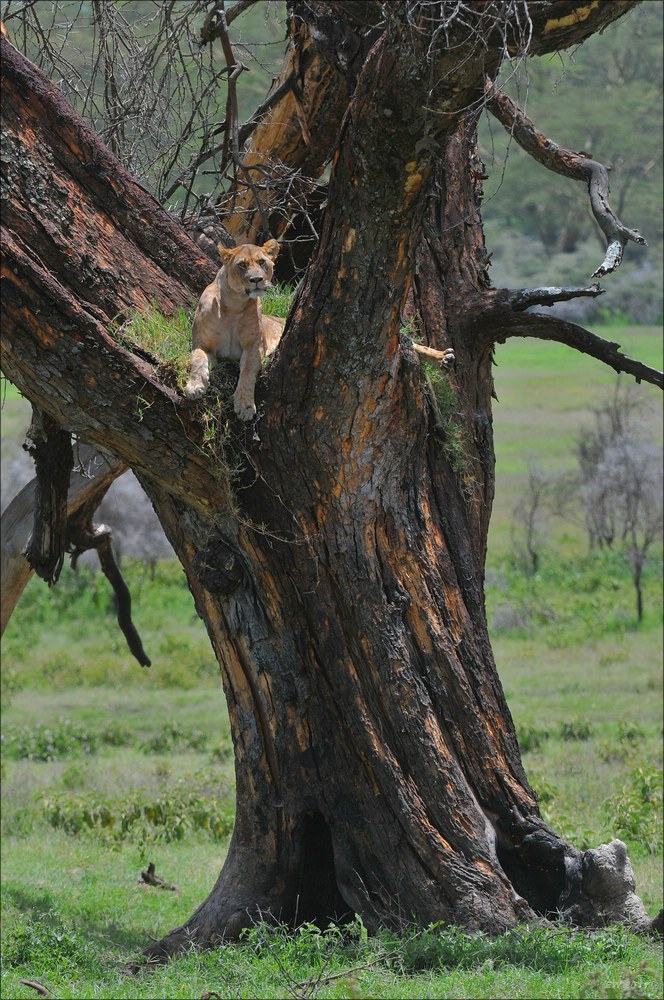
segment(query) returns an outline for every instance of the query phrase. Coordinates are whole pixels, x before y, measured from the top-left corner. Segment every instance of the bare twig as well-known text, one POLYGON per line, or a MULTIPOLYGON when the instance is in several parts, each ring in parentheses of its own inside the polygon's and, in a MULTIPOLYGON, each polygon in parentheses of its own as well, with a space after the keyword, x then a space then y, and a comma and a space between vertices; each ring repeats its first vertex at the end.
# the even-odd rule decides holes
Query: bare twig
POLYGON ((605 257, 602 263, 593 273, 593 277, 603 276, 616 270, 622 260, 625 245, 630 241, 643 245, 648 245, 639 232, 625 227, 612 210, 609 201, 609 172, 604 165, 584 154, 560 147, 537 128, 509 97, 496 88, 489 79, 485 86, 488 109, 514 138, 523 149, 538 162, 554 172, 587 183, 592 212, 607 241, 605 257))
MULTIPOLYGON (((220 38, 228 72, 228 94, 226 120, 230 125, 231 147, 231 156, 235 171, 240 171, 247 186, 251 191, 260 217, 263 234, 266 239, 269 235, 269 228, 267 216, 262 199, 247 167, 240 155, 240 149, 238 125, 238 107, 236 85, 236 81, 242 71, 248 68, 241 61, 236 59, 233 50, 228 33, 228 26, 225 11, 224 0, 220 0, 220 4, 216 9, 219 17, 218 36, 220 38)), ((228 157, 228 141, 229 131, 227 127, 225 134, 221 168, 222 172, 225 170, 228 157)))

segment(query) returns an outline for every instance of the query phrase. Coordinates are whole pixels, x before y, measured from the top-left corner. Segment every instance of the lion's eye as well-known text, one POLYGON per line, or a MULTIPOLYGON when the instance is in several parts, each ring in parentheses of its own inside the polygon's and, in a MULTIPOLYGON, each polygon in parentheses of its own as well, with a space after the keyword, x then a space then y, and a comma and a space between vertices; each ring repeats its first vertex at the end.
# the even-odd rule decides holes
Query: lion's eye
POLYGON ((241 270, 246 272, 248 264, 244 261, 239 261, 237 267, 241 270))
POLYGON ((268 262, 265 258, 261 258, 258 262, 259 266, 264 267, 266 267, 268 262))

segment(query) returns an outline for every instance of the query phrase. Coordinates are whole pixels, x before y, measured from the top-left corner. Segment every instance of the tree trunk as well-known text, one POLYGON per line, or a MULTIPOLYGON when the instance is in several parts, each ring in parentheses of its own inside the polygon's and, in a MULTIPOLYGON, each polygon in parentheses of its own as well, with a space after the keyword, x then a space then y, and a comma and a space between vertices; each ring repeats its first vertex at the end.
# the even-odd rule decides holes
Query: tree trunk
MULTIPOLYGON (((491 409, 492 314, 504 333, 511 306, 489 291, 479 209, 482 170, 474 151, 474 130, 485 74, 495 74, 503 52, 504 35, 483 21, 487 5, 472 5, 484 58, 459 60, 469 42, 467 26, 452 18, 443 41, 406 18, 418 5, 387 5, 385 33, 366 60, 339 138, 320 246, 296 299, 281 347, 258 386, 259 417, 253 430, 238 425, 227 408, 212 414, 228 433, 223 441, 204 442, 202 414, 215 408, 210 398, 192 406, 160 382, 147 362, 116 345, 103 328, 113 310, 98 310, 81 283, 68 298, 63 260, 53 257, 49 276, 9 233, 6 371, 14 383, 70 429, 108 446, 137 473, 187 574, 190 588, 220 664, 236 757, 237 813, 230 849, 217 883, 192 918, 148 951, 155 958, 229 937, 267 913, 291 924, 360 915, 369 928, 440 920, 493 931, 539 915, 573 914, 579 922, 594 923, 607 900, 605 887, 585 877, 594 864, 544 824, 522 766, 517 739, 492 656, 484 612, 483 573, 494 479, 491 409), (401 324, 410 309, 430 344, 454 347, 458 365, 440 394, 425 377, 401 324), (442 85, 431 95, 429 58, 442 85), (229 456, 240 470, 229 493, 229 456)), ((44 163, 35 144, 23 139, 19 57, 14 54, 9 74, 17 152, 44 163)), ((51 121, 53 93, 33 82, 29 121, 36 133, 51 121)), ((95 221, 99 207, 126 179, 112 171, 84 210, 95 221)), ((18 169, 9 228, 31 202, 18 169)), ((163 214, 153 205, 135 241, 163 225, 163 214)), ((614 866, 631 889, 629 861, 613 846, 614 866)), ((108 266, 116 274, 124 250, 107 238, 108 266)), ((32 220, 25 228, 48 251, 52 245, 32 220)), ((148 299, 155 262, 146 258, 148 299)), ((66 204, 75 193, 55 178, 66 204)), ((555 36, 557 22, 549 18, 540 30, 555 36)), ((632 923, 648 923, 642 905, 632 923)))

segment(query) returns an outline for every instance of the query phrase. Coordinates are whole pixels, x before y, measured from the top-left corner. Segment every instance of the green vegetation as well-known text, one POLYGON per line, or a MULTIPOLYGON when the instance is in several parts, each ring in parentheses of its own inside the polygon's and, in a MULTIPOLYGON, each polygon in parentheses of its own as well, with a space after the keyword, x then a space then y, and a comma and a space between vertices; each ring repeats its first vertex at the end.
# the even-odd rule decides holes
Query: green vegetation
POLYGON ((469 473, 466 458, 467 434, 458 403, 456 392, 447 373, 431 362, 421 361, 422 366, 437 408, 437 432, 442 440, 442 446, 462 491, 468 495, 473 493, 473 480, 469 473))
POLYGON ((160 374, 164 379, 169 370, 173 373, 178 386, 182 388, 187 381, 189 357, 191 350, 191 325, 193 317, 194 305, 189 311, 179 306, 169 318, 162 314, 155 302, 146 311, 136 314, 114 331, 114 336, 130 350, 134 345, 152 354, 160 365, 160 374))
MULTIPOLYGON (((204 667, 195 651, 206 640, 192 610, 182 573, 171 563, 157 563, 153 580, 142 579, 139 564, 126 563, 127 576, 142 581, 135 614, 148 631, 160 625, 159 654, 150 670, 141 670, 121 646, 112 656, 103 646, 112 639, 115 623, 104 626, 104 605, 90 599, 96 588, 89 571, 82 586, 64 571, 65 601, 35 580, 7 629, 4 662, 10 678, 3 695, 3 996, 31 996, 18 980, 35 977, 60 997, 199 997, 207 988, 224 997, 345 997, 658 997, 662 962, 658 946, 616 927, 592 934, 563 929, 519 928, 492 939, 443 926, 368 939, 361 925, 324 932, 305 924, 293 937, 280 927, 257 926, 240 943, 207 955, 188 955, 155 972, 128 977, 122 969, 148 939, 181 921, 208 892, 222 862, 233 816, 232 757, 227 719, 211 653, 204 667), (178 886, 175 893, 138 883, 148 860, 155 861, 157 874, 178 886), (88 676, 78 648, 88 649, 88 676), (198 666, 191 672, 189 650, 198 666), (28 629, 30 644, 19 638, 28 629)), ((487 595, 490 616, 507 602, 547 594, 549 613, 527 619, 518 627, 494 626, 496 658, 517 727, 526 767, 546 818, 582 849, 619 835, 627 843, 641 895, 653 916, 661 902, 662 815, 661 794, 661 674, 658 657, 661 635, 656 596, 641 629, 629 624, 627 612, 618 624, 610 595, 630 592, 624 570, 600 552, 583 558, 581 574, 543 558, 542 575, 527 578, 505 562, 489 571, 487 595)))

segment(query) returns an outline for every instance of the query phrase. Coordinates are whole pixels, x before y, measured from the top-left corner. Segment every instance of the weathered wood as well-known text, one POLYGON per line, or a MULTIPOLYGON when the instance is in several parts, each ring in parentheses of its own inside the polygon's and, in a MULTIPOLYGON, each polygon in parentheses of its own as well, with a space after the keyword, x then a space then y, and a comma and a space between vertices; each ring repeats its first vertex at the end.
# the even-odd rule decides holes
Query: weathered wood
MULTIPOLYGON (((340 17, 337 8, 344 5, 320 2, 314 5, 304 4, 292 5, 288 23, 289 46, 283 68, 273 83, 271 92, 281 92, 281 96, 254 129, 241 154, 243 168, 229 194, 220 201, 219 209, 227 218, 227 226, 236 243, 261 243, 270 236, 283 238, 287 247, 293 235, 289 227, 315 200, 314 188, 333 152, 341 122, 346 111, 355 80, 370 46, 377 36, 374 26, 380 19, 380 5, 373 3, 362 4, 362 16, 357 24, 352 17, 340 17), (247 184, 247 175, 256 187, 247 184)), ((312 235, 308 233, 308 242, 313 250, 312 235)))
POLYGON ((616 216, 609 203, 609 172, 605 166, 587 155, 560 147, 537 128, 531 120, 504 94, 488 81, 486 87, 489 109, 526 152, 550 170, 576 180, 581 180, 587 184, 590 202, 594 217, 605 237, 607 245, 604 259, 592 276, 603 276, 612 272, 620 265, 626 243, 630 241, 643 245, 647 245, 645 240, 638 231, 627 228, 616 216))
POLYGON ((30 444, 26 446, 34 461, 36 473, 34 512, 32 532, 26 550, 26 559, 33 570, 50 585, 57 583, 64 560, 67 542, 68 496, 70 476, 74 460, 71 436, 47 415, 34 406, 32 421, 26 437, 30 444))
MULTIPOLYGON (((36 480, 32 479, 9 503, 2 515, 1 529, 2 543, 0 550, 0 634, 4 633, 7 624, 33 571, 25 555, 34 520, 36 480)), ((74 514, 84 505, 91 504, 97 506, 113 481, 126 470, 124 463, 82 445, 77 453, 76 467, 71 474, 67 499, 67 516, 74 514)))

